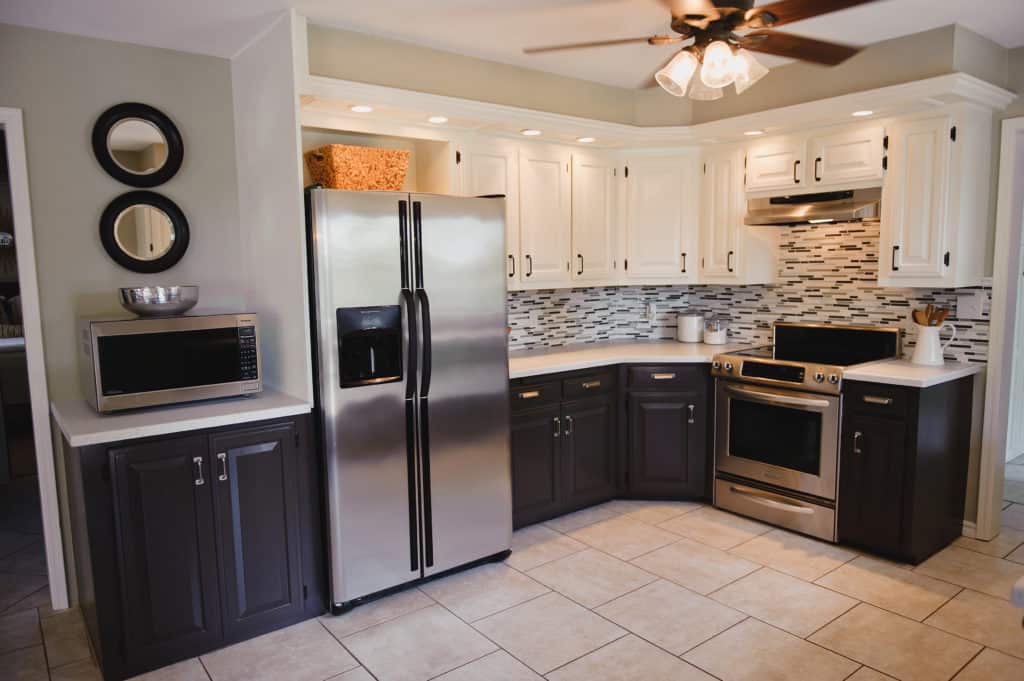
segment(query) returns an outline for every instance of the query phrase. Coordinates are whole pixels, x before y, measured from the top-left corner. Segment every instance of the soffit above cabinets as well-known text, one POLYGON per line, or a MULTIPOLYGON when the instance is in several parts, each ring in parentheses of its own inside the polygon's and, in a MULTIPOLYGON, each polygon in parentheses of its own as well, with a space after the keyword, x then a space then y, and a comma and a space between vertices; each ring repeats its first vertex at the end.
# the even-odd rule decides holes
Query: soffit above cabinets
POLYGON ((581 136, 597 139, 589 146, 606 148, 677 147, 708 143, 750 141, 743 133, 754 130, 772 135, 932 110, 965 101, 997 112, 1007 107, 1018 95, 966 74, 956 73, 690 126, 645 127, 599 121, 559 114, 318 76, 307 76, 299 82, 301 125, 447 140, 453 130, 468 130, 518 138, 524 128, 543 130, 543 141, 572 144, 581 136), (370 114, 352 114, 350 106, 369 105, 375 109, 370 114), (426 122, 433 115, 445 115, 449 122, 439 126, 426 122), (851 118, 854 112, 872 111, 870 116, 851 118))

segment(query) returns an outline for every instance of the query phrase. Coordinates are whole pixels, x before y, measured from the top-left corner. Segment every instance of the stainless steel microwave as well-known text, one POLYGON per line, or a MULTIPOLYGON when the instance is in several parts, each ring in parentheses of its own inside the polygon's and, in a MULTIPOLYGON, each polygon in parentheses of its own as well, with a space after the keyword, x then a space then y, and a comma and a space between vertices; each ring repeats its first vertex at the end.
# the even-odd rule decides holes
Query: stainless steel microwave
POLYGON ((228 314, 105 321, 81 321, 79 332, 80 366, 86 400, 100 412, 105 412, 259 393, 262 389, 258 321, 256 314, 228 314))

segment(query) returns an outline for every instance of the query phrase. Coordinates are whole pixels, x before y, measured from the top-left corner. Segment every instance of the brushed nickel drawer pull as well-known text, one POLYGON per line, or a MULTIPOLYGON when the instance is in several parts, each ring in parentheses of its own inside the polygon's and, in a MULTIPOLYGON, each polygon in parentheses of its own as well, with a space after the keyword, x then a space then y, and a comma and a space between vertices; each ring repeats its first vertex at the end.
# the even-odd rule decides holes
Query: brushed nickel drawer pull
POLYGON ((651 373, 651 380, 671 380, 676 378, 676 373, 651 373))
POLYGON ((596 380, 592 381, 586 381, 581 384, 584 389, 588 389, 599 388, 602 384, 601 380, 596 380))
POLYGON ((863 396, 863 400, 865 403, 883 406, 889 406, 894 402, 893 398, 889 397, 884 397, 868 395, 863 396))
POLYGON ((531 391, 519 392, 519 398, 524 400, 536 398, 540 396, 540 390, 533 390, 531 391))

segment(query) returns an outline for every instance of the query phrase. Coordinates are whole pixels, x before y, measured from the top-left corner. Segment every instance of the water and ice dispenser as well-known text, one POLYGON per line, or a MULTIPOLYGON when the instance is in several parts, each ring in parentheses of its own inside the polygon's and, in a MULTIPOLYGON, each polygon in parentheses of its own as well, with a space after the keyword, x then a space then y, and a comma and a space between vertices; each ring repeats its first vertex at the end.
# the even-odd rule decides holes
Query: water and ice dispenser
POLYGON ((400 305, 388 306, 340 308, 336 310, 337 319, 340 387, 347 388, 398 381, 402 381, 402 326, 400 305))

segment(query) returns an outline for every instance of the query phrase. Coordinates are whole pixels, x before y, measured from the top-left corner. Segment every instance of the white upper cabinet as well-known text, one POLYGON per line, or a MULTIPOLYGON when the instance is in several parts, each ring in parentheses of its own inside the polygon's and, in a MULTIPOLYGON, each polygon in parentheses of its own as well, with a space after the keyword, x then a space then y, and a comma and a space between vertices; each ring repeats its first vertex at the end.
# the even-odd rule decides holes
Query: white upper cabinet
POLYGON ((742 284, 773 283, 777 277, 777 246, 779 227, 753 227, 743 224, 746 206, 743 190, 743 151, 730 148, 708 150, 703 157, 700 206, 701 281, 707 283, 742 284))
POLYGON ((461 195, 478 196, 502 194, 506 196, 506 273, 509 289, 519 288, 522 268, 520 260, 518 151, 515 145, 498 141, 463 146, 459 153, 458 163, 460 167, 461 195))
POLYGON ((571 273, 574 281, 591 284, 613 284, 616 277, 615 246, 615 197, 616 189, 615 167, 612 159, 600 155, 575 153, 572 156, 571 191, 572 217, 571 241, 572 245, 571 273))
POLYGON ((954 287, 980 285, 983 279, 987 242, 979 236, 987 232, 992 123, 991 112, 960 105, 941 114, 897 121, 889 127, 888 168, 883 185, 879 264, 879 280, 882 285, 928 287, 954 287))
POLYGON ((674 157, 644 157, 632 159, 626 164, 625 191, 624 280, 630 283, 691 283, 697 281, 698 216, 697 195, 696 156, 674 157))
POLYGON ((559 148, 537 145, 527 145, 520 148, 519 158, 521 281, 524 288, 552 288, 565 287, 571 285, 570 256, 571 222, 571 154, 559 148))
POLYGON ((806 141, 803 137, 787 136, 768 139, 750 146, 746 155, 746 190, 750 192, 773 191, 794 191, 807 186, 805 157, 806 141))
POLYGON ((808 186, 833 185, 848 189, 859 188, 865 184, 877 184, 883 178, 883 163, 885 130, 880 126, 867 126, 841 132, 811 137, 808 143, 808 186))

